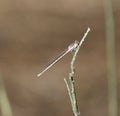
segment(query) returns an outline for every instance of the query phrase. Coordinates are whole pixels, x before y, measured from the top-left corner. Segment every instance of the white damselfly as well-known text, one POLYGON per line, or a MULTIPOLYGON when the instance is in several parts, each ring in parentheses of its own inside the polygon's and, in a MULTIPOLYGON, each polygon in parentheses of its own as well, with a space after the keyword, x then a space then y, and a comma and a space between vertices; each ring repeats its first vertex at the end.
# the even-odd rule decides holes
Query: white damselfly
POLYGON ((62 52, 59 54, 57 55, 59 56, 57 56, 48 63, 44 68, 37 76, 39 77, 46 71, 51 67, 62 58, 64 57, 62 56, 64 56, 68 53, 74 50, 75 50, 75 48, 79 45, 79 41, 75 40, 75 42, 69 45, 67 49, 66 49, 62 52))

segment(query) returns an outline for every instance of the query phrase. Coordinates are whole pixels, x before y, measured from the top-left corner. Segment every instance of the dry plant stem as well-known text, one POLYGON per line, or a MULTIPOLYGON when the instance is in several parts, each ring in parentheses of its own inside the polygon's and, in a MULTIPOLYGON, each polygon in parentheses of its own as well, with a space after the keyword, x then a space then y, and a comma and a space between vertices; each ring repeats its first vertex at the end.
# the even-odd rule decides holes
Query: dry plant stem
POLYGON ((107 52, 107 68, 108 72, 107 70, 108 78, 108 92, 109 108, 109 116, 118 116, 118 106, 117 95, 118 97, 117 92, 117 76, 116 61, 116 55, 115 51, 116 53, 115 44, 116 44, 115 39, 115 26, 114 22, 113 7, 113 0, 106 0, 104 1, 105 5, 104 7, 105 13, 105 20, 106 26, 105 24, 106 28, 106 46, 107 50, 106 48, 107 52))
POLYGON ((13 116, 10 103, 5 89, 4 83, 0 74, 0 104, 1 112, 2 116, 13 116))
POLYGON ((72 57, 70 68, 71 66, 71 72, 69 74, 69 83, 66 79, 65 77, 64 80, 67 88, 70 99, 71 104, 73 113, 74 113, 74 116, 79 116, 80 114, 78 107, 77 102, 76 96, 75 85, 73 77, 75 72, 74 64, 79 50, 87 35, 90 30, 90 28, 88 28, 86 32, 80 42, 78 46, 75 50, 74 54, 73 55, 73 59, 72 57))

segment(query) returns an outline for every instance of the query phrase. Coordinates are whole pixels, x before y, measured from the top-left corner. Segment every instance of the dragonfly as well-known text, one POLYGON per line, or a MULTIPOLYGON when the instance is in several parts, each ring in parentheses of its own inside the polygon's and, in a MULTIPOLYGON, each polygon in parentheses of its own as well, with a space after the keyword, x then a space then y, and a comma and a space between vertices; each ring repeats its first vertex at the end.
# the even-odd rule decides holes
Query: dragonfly
POLYGON ((56 57, 51 60, 50 61, 43 69, 44 70, 40 70, 42 71, 38 74, 36 75, 39 77, 50 68, 61 59, 67 54, 70 52, 71 52, 77 48, 79 44, 79 41, 75 40, 75 42, 74 42, 67 47, 67 49, 66 49, 62 52, 56 56, 56 57))

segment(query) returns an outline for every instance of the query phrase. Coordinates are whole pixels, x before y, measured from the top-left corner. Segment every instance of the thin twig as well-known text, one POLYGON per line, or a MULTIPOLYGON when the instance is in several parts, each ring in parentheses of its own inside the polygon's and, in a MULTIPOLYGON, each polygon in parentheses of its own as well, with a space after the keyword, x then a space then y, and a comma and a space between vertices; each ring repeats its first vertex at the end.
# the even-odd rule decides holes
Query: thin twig
POLYGON ((1 73, 0 76, 0 104, 1 112, 2 116, 13 116, 11 107, 9 99, 7 95, 7 94, 4 84, 3 80, 1 76, 1 73))
POLYGON ((88 28, 86 32, 80 42, 77 48, 76 48, 72 58, 70 68, 71 66, 71 72, 69 74, 69 84, 68 82, 65 77, 65 79, 64 79, 68 92, 70 99, 71 104, 73 112, 75 116, 79 116, 80 114, 78 107, 77 102, 76 96, 75 85, 73 77, 75 72, 74 64, 79 50, 87 35, 90 30, 90 28, 88 28))
POLYGON ((106 44, 107 60, 107 68, 108 72, 107 70, 108 78, 108 92, 109 108, 109 116, 117 116, 118 114, 118 106, 117 95, 118 97, 117 93, 118 89, 117 91, 117 75, 116 62, 117 64, 116 59, 116 55, 115 51, 116 53, 115 44, 116 44, 115 39, 115 25, 114 21, 113 8, 113 1, 111 0, 105 0, 104 2, 105 6, 104 4, 105 19, 106 35, 106 44))

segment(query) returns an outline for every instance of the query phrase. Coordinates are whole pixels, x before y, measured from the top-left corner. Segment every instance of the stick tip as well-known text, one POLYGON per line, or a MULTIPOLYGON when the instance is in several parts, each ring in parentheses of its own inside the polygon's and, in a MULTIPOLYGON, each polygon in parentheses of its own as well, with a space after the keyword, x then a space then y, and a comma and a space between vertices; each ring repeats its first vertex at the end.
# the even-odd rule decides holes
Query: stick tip
POLYGON ((89 26, 87 30, 90 31, 90 27, 89 26))

